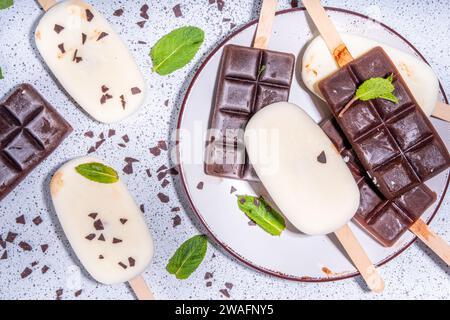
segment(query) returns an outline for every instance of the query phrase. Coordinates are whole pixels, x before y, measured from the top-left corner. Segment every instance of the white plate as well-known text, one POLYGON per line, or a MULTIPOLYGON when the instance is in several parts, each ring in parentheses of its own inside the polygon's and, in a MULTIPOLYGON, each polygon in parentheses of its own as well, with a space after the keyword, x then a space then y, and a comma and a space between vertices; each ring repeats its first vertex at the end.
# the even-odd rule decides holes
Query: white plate
MULTIPOLYGON (((178 128, 179 147, 178 151, 182 180, 193 209, 214 238, 230 253, 241 261, 263 272, 288 279, 302 281, 327 281, 341 279, 356 275, 357 271, 341 251, 334 238, 330 236, 306 236, 288 227, 280 237, 274 237, 265 232, 257 226, 249 226, 249 220, 237 207, 236 194, 258 194, 258 187, 242 181, 212 177, 204 173, 204 149, 214 93, 215 82, 223 46, 230 43, 249 46, 252 42, 256 26, 254 21, 235 32, 212 52, 197 72, 187 92, 180 114, 178 128), (234 194, 230 194, 230 190, 233 185, 237 190, 234 194), (203 190, 197 187, 199 182, 203 182, 203 190)), ((326 108, 322 102, 312 96, 303 85, 299 73, 302 53, 306 45, 317 33, 305 11, 300 8, 279 12, 275 20, 273 35, 270 42, 270 49, 292 53, 297 57, 297 67, 290 94, 290 101, 299 105, 318 122, 327 115, 326 108)), ((339 9, 329 9, 328 12, 340 31, 366 36, 402 50, 420 56, 413 46, 393 30, 362 15, 339 9)), ((387 262, 408 247, 414 239, 413 233, 407 232, 392 248, 384 248, 356 226, 352 224, 352 228, 373 262, 380 264, 387 262)), ((438 200, 422 217, 429 222, 437 211, 446 191, 449 179, 447 171, 431 180, 426 184, 438 194, 438 200)), ((444 142, 450 143, 450 126, 442 121, 431 119, 444 142)), ((445 95, 441 92, 443 100, 445 95)))

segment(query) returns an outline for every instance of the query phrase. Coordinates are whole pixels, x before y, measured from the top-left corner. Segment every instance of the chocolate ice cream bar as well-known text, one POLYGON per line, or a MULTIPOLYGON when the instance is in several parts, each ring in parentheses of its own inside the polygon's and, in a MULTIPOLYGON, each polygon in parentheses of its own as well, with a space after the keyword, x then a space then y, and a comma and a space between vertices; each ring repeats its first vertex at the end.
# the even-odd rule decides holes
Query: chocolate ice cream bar
POLYGON ((291 54, 234 45, 227 45, 224 49, 216 89, 216 94, 210 126, 211 133, 207 149, 205 172, 210 175, 247 180, 257 180, 256 175, 248 161, 243 142, 243 137, 245 126, 253 114, 265 106, 274 103, 288 100, 294 67, 295 57, 291 54))
POLYGON ((360 192, 360 205, 353 219, 365 230, 384 246, 389 247, 393 245, 420 217, 432 204, 436 199, 436 194, 429 189, 425 184, 421 184, 400 195, 393 200, 389 200, 381 194, 368 176, 352 150, 350 145, 334 120, 327 120, 321 123, 321 127, 332 141, 347 163, 358 185, 360 192))
POLYGON ((55 150, 58 146, 72 130, 71 126, 67 123, 47 101, 29 84, 21 84, 13 93, 0 103, 0 201, 15 187, 40 163, 55 150))
POLYGON ((352 61, 330 76, 319 83, 319 88, 328 104, 330 109, 365 169, 380 192, 388 199, 394 199, 448 168, 450 164, 450 156, 444 144, 429 120, 420 108, 394 65, 381 47, 376 47, 361 57, 352 61), (383 99, 377 99, 365 102, 357 101, 343 114, 339 115, 348 102, 353 98, 359 85, 366 80, 376 77, 387 77, 392 73, 394 77, 395 96, 399 99, 397 104, 383 99))

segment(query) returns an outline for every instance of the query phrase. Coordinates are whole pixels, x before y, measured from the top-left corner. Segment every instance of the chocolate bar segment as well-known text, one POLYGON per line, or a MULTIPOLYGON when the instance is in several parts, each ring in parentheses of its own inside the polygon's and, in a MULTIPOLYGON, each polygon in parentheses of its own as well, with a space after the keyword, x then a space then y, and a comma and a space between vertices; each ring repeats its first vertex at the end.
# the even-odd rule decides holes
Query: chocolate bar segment
POLYGON ((359 187, 361 198, 359 207, 353 219, 365 230, 384 246, 389 247, 393 245, 406 231, 432 204, 436 199, 436 194, 429 189, 425 184, 421 184, 400 195, 392 200, 387 199, 378 189, 366 173, 362 165, 351 148, 350 144, 334 120, 325 120, 320 125, 341 154, 349 167, 359 187))
POLYGON ((47 101, 29 84, 22 84, 8 97, 0 103, 0 201, 30 173, 34 168, 56 149, 56 148, 72 130, 71 126, 67 123, 47 101))
POLYGON ((349 63, 341 69, 319 83, 319 88, 328 104, 340 127, 349 141, 362 164, 372 178, 374 184, 387 199, 394 199, 448 168, 450 164, 450 156, 444 144, 429 120, 418 105, 396 68, 382 48, 376 47, 361 57, 349 63), (366 80, 376 77, 388 77, 392 73, 394 77, 394 93, 398 100, 398 104, 384 99, 377 99, 365 102, 358 101, 340 116, 341 111, 353 97, 358 86, 366 80))
POLYGON ((210 175, 231 178, 258 181, 257 177, 248 161, 245 151, 243 137, 245 127, 252 115, 263 107, 273 103, 288 100, 294 67, 295 57, 291 54, 233 45, 228 45, 224 47, 216 88, 216 94, 210 126, 210 133, 205 162, 205 172, 210 175))

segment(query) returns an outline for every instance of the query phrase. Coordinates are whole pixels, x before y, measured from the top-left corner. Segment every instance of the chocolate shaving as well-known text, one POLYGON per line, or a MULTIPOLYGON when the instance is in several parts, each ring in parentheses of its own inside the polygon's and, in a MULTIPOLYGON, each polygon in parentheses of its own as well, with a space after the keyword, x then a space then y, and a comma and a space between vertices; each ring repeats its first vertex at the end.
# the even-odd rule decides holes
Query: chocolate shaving
POLYGON ((104 140, 104 134, 102 131, 99 135, 99 138, 102 140, 104 140))
POLYGON ((175 5, 172 9, 176 18, 181 17, 182 15, 181 8, 180 4, 176 4, 178 5, 175 5))
POLYGON ((100 219, 96 220, 93 224, 94 228, 98 231, 100 230, 104 230, 104 227, 102 221, 100 219))
POLYGON ((169 100, 165 100, 164 103, 165 106, 167 107, 169 104, 169 100))
POLYGON ((138 40, 138 44, 147 44, 147 42, 140 40, 138 40))
POLYGON ((114 11, 113 15, 119 17, 123 15, 124 11, 123 9, 118 9, 114 11))
POLYGON ((105 238, 103 234, 100 234, 100 236, 98 238, 99 241, 105 241, 105 238))
POLYGON ((97 219, 96 218, 98 214, 99 213, 90 213, 88 216, 93 219, 97 219))
POLYGON ((92 233, 92 234, 87 235, 85 238, 86 239, 90 241, 94 239, 96 236, 96 235, 92 233))
POLYGON ((204 278, 204 280, 207 280, 213 278, 213 273, 209 272, 206 272, 204 278))
POLYGON ((101 260, 105 258, 104 257, 103 255, 99 255, 99 257, 97 257, 101 260))
POLYGON ((123 109, 125 109, 126 105, 126 103, 124 95, 121 95, 120 97, 120 101, 123 109))
POLYGON ((128 163, 139 162, 139 160, 131 157, 125 157, 124 160, 127 164, 128 163))
POLYGON ((164 188, 170 184, 170 182, 166 179, 164 179, 161 184, 161 187, 164 188))
POLYGON ((141 92, 141 90, 137 87, 133 87, 132 89, 131 87, 131 92, 133 95, 140 94, 141 92))
POLYGON ((79 297, 81 295, 82 291, 82 289, 79 290, 74 293, 75 298, 76 297, 79 297))
POLYGON ((164 140, 160 140, 160 142, 159 140, 157 144, 158 148, 160 148, 162 150, 167 151, 168 149, 166 142, 164 140))
POLYGON ((234 29, 236 26, 236 24, 234 23, 230 23, 230 29, 234 29))
POLYGON ((173 207, 171 210, 171 212, 179 212, 180 210, 180 208, 178 207, 173 207))
POLYGON ((167 171, 162 171, 158 173, 157 176, 158 181, 160 181, 166 177, 167 175, 167 171))
POLYGON ((224 0, 217 0, 217 6, 219 11, 222 11, 224 7, 225 3, 224 0))
POLYGON ((320 163, 325 164, 327 162, 326 157, 326 155, 324 151, 322 151, 317 158, 317 161, 320 163))
POLYGON ((130 140, 128 136, 129 135, 124 135, 123 137, 122 135, 122 140, 126 143, 128 143, 130 140))
POLYGON ((106 85, 102 85, 101 87, 101 91, 104 93, 108 91, 109 89, 106 85))
POLYGON ((8 256, 6 249, 2 254, 0 258, 0 260, 5 260, 9 257, 8 256))
POLYGON ((64 27, 60 25, 56 24, 55 23, 54 30, 57 34, 58 34, 64 29, 64 27))
POLYGON ((225 287, 230 290, 233 288, 233 284, 228 282, 226 284, 225 282, 225 287))
POLYGON ((203 182, 199 182, 197 185, 197 189, 200 190, 202 190, 204 186, 204 183, 203 182))
POLYGON ((88 151, 87 152, 88 154, 92 153, 96 151, 95 147, 90 147, 88 151))
POLYGON ((40 225, 43 221, 41 217, 39 216, 36 217, 32 220, 33 222, 36 226, 40 225))
POLYGON ((177 175, 179 174, 178 170, 174 167, 173 167, 169 169, 169 174, 175 176, 173 175, 177 175))
POLYGON ((86 17, 88 22, 92 21, 92 20, 94 17, 93 13, 88 9, 85 10, 86 13, 86 17))
POLYGON ((297 8, 299 3, 298 4, 298 0, 291 0, 291 7, 293 8, 297 8))
POLYGON ((16 218, 16 223, 18 224, 22 224, 24 225, 26 223, 25 218, 25 216, 23 215, 20 216, 16 218))
POLYGON ((141 204, 140 207, 140 211, 143 213, 145 213, 145 208, 144 204, 141 204))
POLYGON ((41 269, 42 274, 45 274, 50 268, 46 265, 44 265, 41 269))
POLYGON ((18 245, 22 250, 27 251, 31 251, 32 249, 31 245, 30 245, 27 243, 23 241, 21 241, 18 245))
POLYGON ((211 287, 212 286, 212 282, 211 281, 207 281, 209 282, 206 282, 206 287, 211 287))
POLYGON ((44 244, 39 247, 41 247, 41 251, 44 253, 48 250, 49 246, 48 244, 44 244))
POLYGON ((127 265, 123 264, 125 263, 120 262, 118 263, 123 269, 127 269, 127 265))
POLYGON ((82 45, 84 45, 87 39, 87 35, 84 33, 82 33, 82 45))
POLYGON ((106 96, 104 95, 103 94, 100 100, 101 105, 102 104, 106 103, 106 96))
POLYGON ((136 23, 140 28, 144 28, 146 21, 144 20, 136 23))
POLYGON ((109 138, 115 135, 116 133, 117 132, 113 129, 109 129, 108 134, 108 138, 109 138))
POLYGON ((61 288, 57 290, 56 291, 56 300, 61 300, 63 293, 63 289, 61 288))
POLYGON ((159 156, 161 152, 159 148, 157 147, 153 147, 149 149, 150 153, 154 156, 159 156))
POLYGON ((223 294, 225 297, 230 298, 230 295, 227 289, 222 289, 218 291, 223 294))
POLYGON ((21 275, 20 273, 22 279, 26 278, 27 277, 32 273, 32 269, 31 269, 27 267, 22 271, 21 275))
POLYGON ((140 15, 141 17, 147 20, 149 19, 148 13, 146 12, 141 12, 140 15))
POLYGON ((7 236, 5 240, 6 242, 13 243, 18 234, 12 232, 8 232, 7 236))
POLYGON ((251 226, 256 226, 257 225, 253 220, 249 220, 251 221, 248 221, 248 225, 251 226))
POLYGON ((160 193, 157 194, 157 196, 162 203, 168 203, 169 201, 169 197, 166 195, 160 192, 160 193))
POLYGON ((61 53, 65 54, 63 53, 65 53, 64 43, 62 43, 58 45, 59 50, 60 48, 61 53))
POLYGON ((152 177, 151 170, 150 169, 146 169, 146 173, 148 177, 152 177))
POLYGON ((77 57, 78 50, 79 49, 75 50, 74 55, 72 61, 76 61, 74 62, 78 63, 82 61, 82 58, 81 57, 77 57))
POLYGON ((130 267, 134 267, 135 265, 135 259, 131 257, 128 258, 129 265, 130 267))
POLYGON ((84 137, 85 136, 89 138, 93 138, 94 137, 94 133, 92 131, 88 131, 84 133, 84 137))
POLYGON ((35 261, 31 263, 31 267, 34 267, 38 265, 40 263, 37 261, 35 261))
POLYGON ((98 149, 105 141, 105 139, 100 139, 102 140, 97 141, 95 145, 95 149, 98 149))
POLYGON ((97 41, 98 41, 105 37, 109 35, 109 34, 105 32, 101 32, 97 39, 97 41))
POLYGON ((122 241, 122 240, 117 238, 113 238, 112 243, 115 244, 123 242, 122 241))
POLYGON ((122 148, 125 148, 127 146, 123 143, 119 143, 118 146, 122 148))
POLYGON ((162 172, 160 171, 167 170, 168 169, 166 165, 164 165, 160 166, 157 170, 157 172, 162 172))
POLYGON ((181 217, 178 215, 176 215, 176 216, 172 218, 173 222, 173 228, 174 228, 181 224, 181 217))
POLYGON ((124 225, 128 220, 129 219, 121 218, 119 219, 122 225, 124 225))
POLYGON ((125 174, 132 174, 134 172, 133 169, 132 163, 128 163, 122 168, 124 169, 122 169, 125 174))

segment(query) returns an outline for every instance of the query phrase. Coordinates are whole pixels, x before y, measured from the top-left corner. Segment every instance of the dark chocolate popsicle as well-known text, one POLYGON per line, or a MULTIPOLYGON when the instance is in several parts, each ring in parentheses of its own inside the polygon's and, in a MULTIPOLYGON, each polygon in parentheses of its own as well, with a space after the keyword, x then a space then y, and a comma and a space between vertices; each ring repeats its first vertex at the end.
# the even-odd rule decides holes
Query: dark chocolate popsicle
POLYGON ((357 59, 350 62, 336 72, 319 83, 319 88, 328 104, 330 109, 363 166, 370 176, 374 184, 386 198, 393 199, 412 189, 448 168, 450 164, 450 156, 446 147, 429 120, 418 105, 395 66, 381 47, 376 47, 357 59), (385 78, 392 74, 394 78, 394 94, 398 99, 398 104, 382 99, 377 99, 365 102, 357 101, 345 112, 340 116, 340 112, 353 97, 358 86, 366 80, 377 77, 385 78))
POLYGON ((288 100, 294 67, 295 57, 291 54, 234 45, 226 45, 223 52, 216 88, 215 98, 210 125, 210 134, 206 152, 205 171, 209 175, 254 181, 258 180, 246 156, 243 139, 244 129, 251 116, 263 107, 273 103, 288 100))
POLYGON ((71 126, 67 123, 47 101, 29 84, 22 84, 0 103, 0 200, 4 198, 14 188, 40 163, 55 150, 58 146, 72 130, 71 126))
POLYGON ((384 246, 389 247, 393 245, 421 216, 432 204, 436 199, 436 194, 429 189, 425 184, 420 184, 394 199, 390 201, 380 193, 378 189, 367 175, 365 170, 358 160, 349 143, 335 121, 336 120, 325 120, 320 125, 341 154, 349 167, 359 187, 361 198, 359 207, 353 219, 380 243, 384 246))

